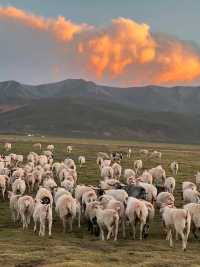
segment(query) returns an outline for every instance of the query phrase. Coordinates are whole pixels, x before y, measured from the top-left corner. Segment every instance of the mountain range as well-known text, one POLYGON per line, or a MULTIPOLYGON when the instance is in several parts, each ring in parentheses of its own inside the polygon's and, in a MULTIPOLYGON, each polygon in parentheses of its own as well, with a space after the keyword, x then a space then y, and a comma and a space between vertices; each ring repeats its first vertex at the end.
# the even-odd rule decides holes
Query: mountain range
POLYGON ((38 85, 27 85, 14 81, 10 81, 0 82, 0 133, 32 134, 55 135, 70 137, 82 137, 122 139, 137 139, 149 141, 160 141, 186 143, 200 143, 200 87, 190 87, 186 86, 170 87, 164 87, 151 85, 143 87, 135 87, 121 88, 98 85, 93 82, 87 81, 80 79, 68 79, 63 81, 55 83, 38 85))

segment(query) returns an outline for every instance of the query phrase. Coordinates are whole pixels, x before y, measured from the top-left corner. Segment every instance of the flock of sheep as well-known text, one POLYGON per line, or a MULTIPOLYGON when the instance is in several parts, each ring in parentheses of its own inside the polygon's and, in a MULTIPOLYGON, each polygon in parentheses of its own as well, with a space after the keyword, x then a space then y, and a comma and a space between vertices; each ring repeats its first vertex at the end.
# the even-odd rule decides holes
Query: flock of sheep
MULTIPOLYGON (((68 157, 61 162, 54 162, 54 145, 48 145, 45 151, 41 151, 42 147, 40 143, 34 144, 33 148, 38 150, 41 153, 30 152, 25 159, 23 155, 19 155, 11 153, 12 145, 9 143, 4 144, 5 154, 0 156, 0 186, 4 200, 6 197, 6 191, 10 202, 10 209, 13 221, 22 223, 23 229, 28 228, 32 219, 34 223, 34 232, 37 232, 37 227, 39 223, 39 236, 45 236, 45 226, 47 223, 49 236, 52 234, 52 224, 54 211, 62 221, 64 233, 68 222, 70 231, 72 231, 74 219, 77 218, 79 229, 84 222, 87 222, 89 231, 97 236, 99 235, 101 240, 105 240, 105 232, 107 232, 106 240, 112 238, 117 241, 119 229, 125 239, 127 228, 131 227, 134 240, 136 237, 136 230, 138 227, 139 235, 139 239, 147 238, 149 232, 149 228, 157 209, 161 218, 163 231, 166 235, 166 240, 170 241, 170 247, 173 247, 173 235, 175 234, 177 240, 179 236, 182 241, 182 250, 186 249, 188 237, 191 230, 197 239, 196 230, 200 229, 200 194, 198 191, 200 183, 200 172, 196 176, 196 184, 186 181, 182 183, 182 195, 185 205, 181 208, 176 208, 175 203, 174 192, 176 184, 176 176, 179 170, 179 164, 175 161, 170 164, 170 167, 173 177, 166 177, 166 173, 161 165, 142 171, 144 162, 140 159, 133 162, 133 169, 124 169, 122 176, 122 169, 123 155, 131 160, 132 148, 128 149, 125 156, 120 152, 114 152, 109 155, 103 152, 97 153, 97 172, 101 178, 97 186, 79 184, 80 177, 77 174, 77 167, 74 161, 69 156, 72 152, 72 147, 68 146, 66 150, 68 154, 68 157)), ((161 160, 162 156, 161 152, 155 151, 151 153, 146 149, 142 149, 138 152, 144 157, 156 158, 161 160)), ((86 162, 85 156, 78 156, 78 162, 81 168, 86 162)))

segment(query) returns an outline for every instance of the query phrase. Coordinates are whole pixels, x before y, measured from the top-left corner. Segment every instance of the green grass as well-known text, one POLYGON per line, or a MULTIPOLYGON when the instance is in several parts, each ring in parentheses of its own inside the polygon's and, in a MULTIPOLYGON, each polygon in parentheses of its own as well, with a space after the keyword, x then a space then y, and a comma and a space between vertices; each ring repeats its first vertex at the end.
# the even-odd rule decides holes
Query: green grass
MULTIPOLYGON (((79 231, 75 223, 74 232, 63 234, 61 224, 58 218, 54 214, 53 235, 51 239, 47 237, 42 238, 34 234, 32 224, 29 230, 23 231, 21 225, 14 225, 11 221, 8 206, 8 201, 3 202, 1 199, 0 206, 0 266, 31 267, 35 267, 39 266, 46 267, 77 267, 81 266, 86 267, 98 267, 103 266, 108 267, 121 266, 125 267, 132 266, 165 267, 182 266, 199 266, 200 260, 199 248, 200 244, 191 235, 188 244, 188 249, 185 253, 181 251, 181 241, 176 242, 174 249, 170 249, 167 241, 165 241, 161 231, 159 215, 157 211, 155 219, 151 226, 149 238, 145 241, 131 240, 130 229, 127 229, 127 237, 124 241, 120 233, 118 242, 103 242, 88 234, 86 225, 84 223, 79 231)), ((32 143, 41 140, 44 148, 49 142, 55 144, 56 150, 55 156, 57 161, 63 159, 67 156, 66 149, 67 144, 73 144, 73 149, 72 158, 76 160, 79 155, 85 155, 87 160, 86 165, 82 169, 78 168, 79 183, 97 184, 99 180, 99 173, 96 163, 96 153, 100 151, 109 152, 115 150, 119 150, 126 151, 127 147, 131 146, 136 152, 134 156, 131 160, 123 159, 122 164, 123 168, 129 167, 133 167, 133 160, 140 158, 137 151, 142 148, 162 150, 163 156, 161 163, 169 175, 169 163, 173 160, 180 162, 180 172, 176 178, 177 184, 175 195, 177 207, 182 205, 180 192, 181 188, 181 182, 184 180, 194 181, 194 175, 200 167, 200 146, 186 145, 164 144, 118 141, 90 140, 55 138, 48 137, 43 139, 13 136, 1 136, 0 141, 8 140, 13 142, 13 152, 26 155, 32 148, 32 143)), ((161 164, 156 160, 144 160, 144 167, 149 168, 161 164)), ((1 145, 0 153, 4 150, 1 145)))

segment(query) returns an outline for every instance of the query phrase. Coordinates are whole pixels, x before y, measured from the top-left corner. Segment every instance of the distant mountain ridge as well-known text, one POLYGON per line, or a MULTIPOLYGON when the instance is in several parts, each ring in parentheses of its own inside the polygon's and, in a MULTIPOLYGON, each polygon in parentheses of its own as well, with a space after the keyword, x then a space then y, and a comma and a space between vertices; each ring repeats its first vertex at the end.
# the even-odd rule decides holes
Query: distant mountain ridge
POLYGON ((28 133, 30 132, 68 136, 87 137, 129 138, 133 138, 158 141, 157 140, 177 142, 200 142, 200 87, 188 87, 184 86, 167 88, 168 87, 154 86, 120 88, 98 85, 93 82, 87 81, 80 79, 69 79, 60 82, 40 85, 35 86, 22 84, 15 81, 0 82, 0 132, 17 133, 28 133))
POLYGON ((136 87, 121 88, 97 85, 93 82, 87 81, 80 79, 70 79, 59 82, 34 86, 21 84, 14 81, 0 82, 0 104, 6 104, 10 102, 14 102, 17 104, 20 102, 25 102, 34 99, 49 98, 54 97, 58 98, 67 97, 76 97, 90 98, 103 100, 115 103, 119 103, 128 106, 143 110, 160 111, 165 111, 185 113, 193 113, 200 114, 200 87, 185 87, 183 86, 167 88, 169 87, 154 86, 136 87))

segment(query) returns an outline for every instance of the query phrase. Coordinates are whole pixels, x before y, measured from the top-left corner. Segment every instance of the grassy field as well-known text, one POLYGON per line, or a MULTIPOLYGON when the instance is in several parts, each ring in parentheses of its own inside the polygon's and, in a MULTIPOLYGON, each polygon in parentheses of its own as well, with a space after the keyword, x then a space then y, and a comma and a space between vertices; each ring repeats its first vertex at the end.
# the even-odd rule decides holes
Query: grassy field
MULTIPOLYGON (((193 236, 190 236, 187 252, 181 252, 181 241, 175 242, 175 249, 170 249, 168 242, 164 240, 161 231, 159 215, 157 210, 155 219, 151 226, 149 238, 145 241, 131 240, 130 229, 127 229, 127 238, 123 239, 120 233, 118 242, 108 241, 103 242, 88 234, 86 225, 84 223, 80 230, 75 225, 73 233, 69 233, 63 234, 61 224, 54 213, 54 221, 52 230, 53 234, 52 238, 42 238, 34 234, 32 225, 28 231, 23 231, 21 225, 15 225, 11 222, 10 213, 8 207, 8 201, 3 202, 1 199, 0 206, 0 267, 14 266, 17 267, 66 267, 70 266, 75 267, 98 267, 102 266, 106 267, 123 266, 121 267, 140 266, 156 267, 191 266, 200 266, 200 255, 199 251, 200 247, 199 241, 194 240, 193 236)), ((32 151, 32 142, 41 141, 44 147, 49 143, 53 143, 56 148, 55 157, 57 161, 66 158, 66 148, 67 144, 73 144, 73 149, 72 158, 76 160, 79 155, 86 155, 87 164, 82 169, 78 168, 79 183, 97 184, 99 180, 99 173, 96 164, 96 153, 100 151, 110 152, 116 150, 126 151, 127 147, 132 147, 136 152, 133 157, 129 160, 125 157, 122 162, 122 168, 133 167, 133 160, 139 158, 138 151, 140 148, 155 149, 162 151, 163 156, 161 163, 166 170, 170 176, 169 165, 172 160, 177 160, 180 164, 180 171, 176 178, 177 184, 175 195, 177 207, 182 205, 180 191, 182 181, 187 180, 194 181, 194 175, 200 168, 200 146, 181 145, 169 144, 153 144, 123 141, 115 142, 100 140, 80 140, 53 138, 41 138, 6 136, 0 136, 0 143, 8 140, 13 142, 13 152, 26 155, 30 151, 32 151)), ((144 160, 144 168, 149 168, 157 165, 161 162, 154 160, 144 160)), ((1 145, 0 152, 4 151, 1 145)))

